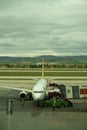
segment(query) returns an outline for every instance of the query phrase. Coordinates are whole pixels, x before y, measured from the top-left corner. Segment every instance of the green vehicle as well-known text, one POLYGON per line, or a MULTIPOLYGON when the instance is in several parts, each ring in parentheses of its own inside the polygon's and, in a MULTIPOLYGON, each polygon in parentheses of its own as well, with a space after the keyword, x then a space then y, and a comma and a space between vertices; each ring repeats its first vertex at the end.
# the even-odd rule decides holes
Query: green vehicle
POLYGON ((54 99, 49 99, 51 100, 45 100, 44 102, 44 106, 48 106, 49 107, 53 106, 58 107, 73 107, 73 103, 68 99, 56 99, 54 102, 54 99))

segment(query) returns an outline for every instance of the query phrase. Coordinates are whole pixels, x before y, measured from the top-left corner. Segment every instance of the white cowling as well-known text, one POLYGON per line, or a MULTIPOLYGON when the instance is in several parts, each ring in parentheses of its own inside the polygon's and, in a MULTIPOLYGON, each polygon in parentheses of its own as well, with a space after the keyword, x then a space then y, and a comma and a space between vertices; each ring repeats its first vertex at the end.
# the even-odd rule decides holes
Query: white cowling
POLYGON ((27 97, 27 93, 24 91, 23 91, 19 93, 19 97, 22 99, 26 98, 27 97))

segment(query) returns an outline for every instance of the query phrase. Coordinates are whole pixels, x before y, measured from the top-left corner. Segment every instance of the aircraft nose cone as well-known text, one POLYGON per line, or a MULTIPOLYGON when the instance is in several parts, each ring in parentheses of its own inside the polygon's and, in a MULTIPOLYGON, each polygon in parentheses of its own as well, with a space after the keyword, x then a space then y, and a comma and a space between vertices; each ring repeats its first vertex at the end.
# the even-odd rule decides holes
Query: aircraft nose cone
POLYGON ((35 100, 40 100, 41 96, 41 94, 36 94, 35 96, 35 100))

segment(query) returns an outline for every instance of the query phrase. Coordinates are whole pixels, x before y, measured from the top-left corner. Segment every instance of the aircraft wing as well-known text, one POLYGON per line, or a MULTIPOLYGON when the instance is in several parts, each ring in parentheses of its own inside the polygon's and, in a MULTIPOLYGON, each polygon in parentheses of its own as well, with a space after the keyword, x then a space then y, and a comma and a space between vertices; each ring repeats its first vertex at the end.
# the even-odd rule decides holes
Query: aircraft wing
POLYGON ((2 88, 6 88, 7 89, 20 91, 25 91, 31 93, 32 93, 32 90, 30 89, 20 88, 14 87, 4 86, 0 86, 2 88))

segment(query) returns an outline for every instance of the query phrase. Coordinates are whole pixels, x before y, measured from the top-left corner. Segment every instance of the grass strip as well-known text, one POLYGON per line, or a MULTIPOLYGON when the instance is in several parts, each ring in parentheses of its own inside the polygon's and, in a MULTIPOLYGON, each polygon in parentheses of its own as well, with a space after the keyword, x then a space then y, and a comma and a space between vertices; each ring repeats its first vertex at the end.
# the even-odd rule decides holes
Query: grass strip
MULTIPOLYGON (((79 76, 77 77, 83 76, 87 76, 87 72, 45 72, 45 76, 79 76)), ((0 76, 40 76, 43 74, 40 72, 0 72, 0 76)))

